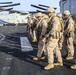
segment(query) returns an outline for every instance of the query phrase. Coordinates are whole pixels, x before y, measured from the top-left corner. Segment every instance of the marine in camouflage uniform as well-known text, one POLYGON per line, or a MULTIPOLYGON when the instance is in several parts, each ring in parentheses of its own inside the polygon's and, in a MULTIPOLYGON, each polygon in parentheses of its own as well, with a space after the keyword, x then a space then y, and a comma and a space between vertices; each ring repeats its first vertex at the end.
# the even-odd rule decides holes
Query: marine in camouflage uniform
POLYGON ((59 36, 60 31, 59 30, 60 22, 58 17, 56 16, 54 8, 50 7, 47 9, 48 16, 49 14, 50 19, 48 27, 48 31, 46 35, 47 38, 48 36, 48 40, 46 46, 46 47, 48 58, 48 65, 43 68, 46 70, 48 70, 54 68, 54 51, 56 53, 58 60, 59 66, 63 66, 63 63, 61 53, 58 46, 59 36))
POLYGON ((67 48, 68 52, 67 50, 67 55, 66 60, 70 60, 73 59, 74 53, 73 39, 74 35, 74 22, 71 16, 70 17, 70 12, 67 10, 65 10, 64 13, 64 17, 66 21, 65 23, 64 32, 64 40, 65 42, 64 43, 67 48))
POLYGON ((43 51, 46 57, 47 54, 45 48, 45 46, 46 38, 44 37, 46 32, 47 26, 47 24, 48 20, 47 22, 48 16, 46 15, 42 16, 44 15, 42 13, 38 13, 37 16, 39 21, 37 25, 37 27, 39 30, 40 35, 39 36, 38 48, 37 57, 34 57, 33 60, 39 60, 44 58, 41 58, 43 51))
MULTIPOLYGON (((59 50, 62 50, 63 46, 64 36, 63 37, 64 27, 64 22, 62 18, 62 14, 60 13, 58 13, 57 16, 59 18, 60 24, 59 28, 60 32, 59 35, 59 39, 58 44, 59 50)), ((60 66, 64 66, 59 64, 61 63, 58 62, 53 64, 55 65, 53 66, 60 66)), ((55 52, 56 56, 57 58, 57 54, 55 52)))

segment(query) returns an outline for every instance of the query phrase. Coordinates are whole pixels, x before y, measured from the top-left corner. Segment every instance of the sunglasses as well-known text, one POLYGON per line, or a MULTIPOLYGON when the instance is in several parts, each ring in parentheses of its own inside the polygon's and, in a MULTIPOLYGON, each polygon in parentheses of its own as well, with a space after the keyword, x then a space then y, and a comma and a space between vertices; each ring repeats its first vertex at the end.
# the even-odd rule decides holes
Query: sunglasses
POLYGON ((64 14, 63 14, 63 16, 68 16, 64 14))

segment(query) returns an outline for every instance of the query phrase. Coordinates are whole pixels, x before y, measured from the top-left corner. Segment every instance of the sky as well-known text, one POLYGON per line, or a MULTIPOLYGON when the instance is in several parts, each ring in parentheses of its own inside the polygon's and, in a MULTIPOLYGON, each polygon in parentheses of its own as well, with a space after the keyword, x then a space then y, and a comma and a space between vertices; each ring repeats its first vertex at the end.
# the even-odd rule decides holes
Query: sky
MULTIPOLYGON (((36 5, 41 4, 49 6, 56 7, 57 8, 56 11, 57 13, 60 12, 59 1, 61 0, 0 0, 0 2, 7 2, 20 3, 20 6, 16 6, 12 7, 16 10, 27 11, 34 11, 38 9, 30 6, 32 4, 36 5)), ((2 5, 1 3, 0 6, 2 5)))

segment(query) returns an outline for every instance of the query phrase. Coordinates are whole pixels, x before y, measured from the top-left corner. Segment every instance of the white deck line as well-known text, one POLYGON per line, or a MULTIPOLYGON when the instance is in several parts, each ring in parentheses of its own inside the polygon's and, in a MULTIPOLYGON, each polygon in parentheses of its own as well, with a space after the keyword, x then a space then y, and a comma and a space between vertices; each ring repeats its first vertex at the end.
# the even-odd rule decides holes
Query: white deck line
POLYGON ((27 37, 20 37, 21 48, 21 52, 22 50, 24 52, 33 50, 33 49, 27 37))
POLYGON ((6 37, 2 34, 0 34, 0 43, 2 43, 2 42, 5 38, 6 37))

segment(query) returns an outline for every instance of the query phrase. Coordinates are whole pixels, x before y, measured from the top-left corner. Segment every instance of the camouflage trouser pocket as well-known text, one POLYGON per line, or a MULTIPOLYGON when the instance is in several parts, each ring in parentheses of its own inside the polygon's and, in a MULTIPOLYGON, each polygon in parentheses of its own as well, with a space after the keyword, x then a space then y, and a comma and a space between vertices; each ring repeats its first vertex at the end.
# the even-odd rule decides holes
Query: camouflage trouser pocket
POLYGON ((74 37, 74 33, 72 32, 70 32, 69 35, 69 37, 74 37))
POLYGON ((55 36, 57 37, 54 39, 59 39, 61 35, 60 32, 56 32, 55 36))
POLYGON ((56 33, 55 33, 52 35, 50 36, 54 39, 57 39, 58 38, 58 34, 56 33))

